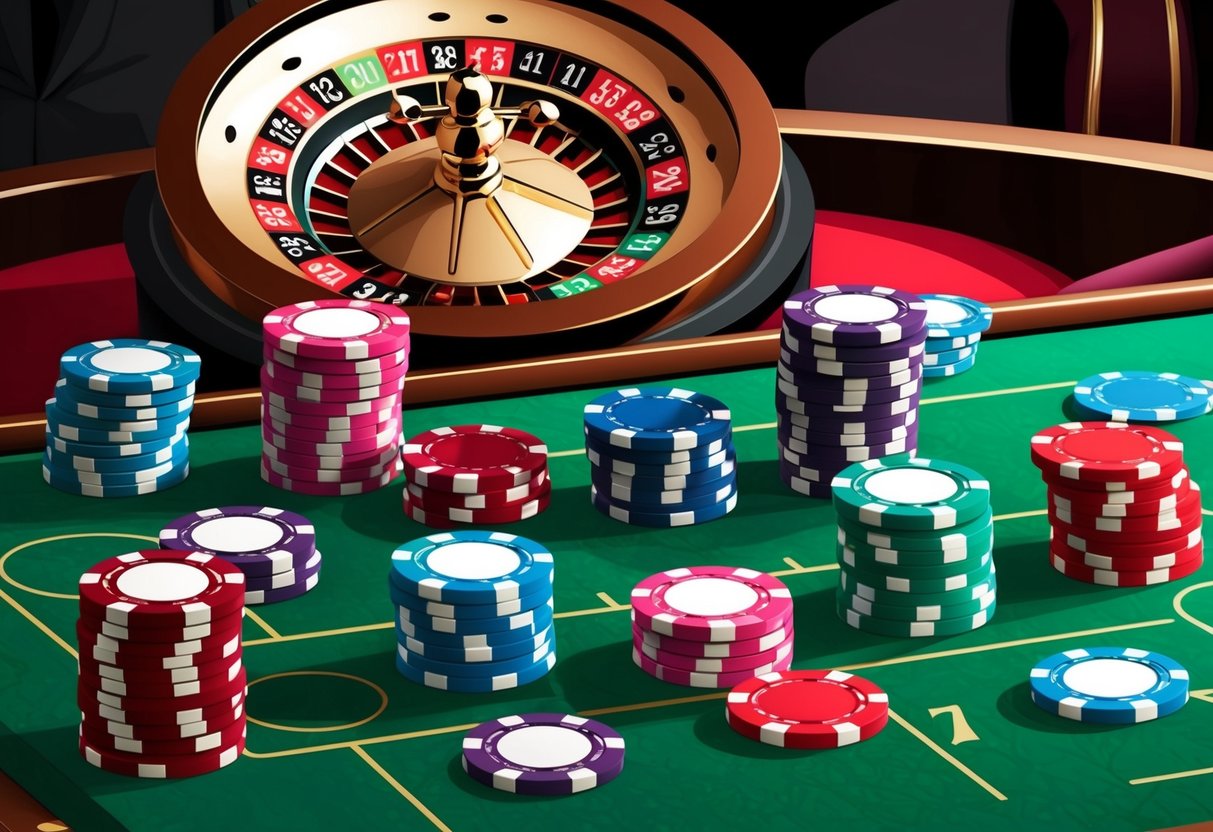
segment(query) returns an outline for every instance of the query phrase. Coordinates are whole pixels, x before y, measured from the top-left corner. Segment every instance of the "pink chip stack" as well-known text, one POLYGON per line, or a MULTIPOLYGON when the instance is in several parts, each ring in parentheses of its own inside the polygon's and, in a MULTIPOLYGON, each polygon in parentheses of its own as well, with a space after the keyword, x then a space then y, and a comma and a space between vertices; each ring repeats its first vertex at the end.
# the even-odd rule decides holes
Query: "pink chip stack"
POLYGON ((262 478, 268 483, 292 492, 321 496, 340 496, 368 492, 389 484, 400 471, 401 406, 410 342, 410 319, 404 311, 391 305, 348 299, 306 301, 271 311, 263 320, 265 362, 261 374, 262 400, 262 478))

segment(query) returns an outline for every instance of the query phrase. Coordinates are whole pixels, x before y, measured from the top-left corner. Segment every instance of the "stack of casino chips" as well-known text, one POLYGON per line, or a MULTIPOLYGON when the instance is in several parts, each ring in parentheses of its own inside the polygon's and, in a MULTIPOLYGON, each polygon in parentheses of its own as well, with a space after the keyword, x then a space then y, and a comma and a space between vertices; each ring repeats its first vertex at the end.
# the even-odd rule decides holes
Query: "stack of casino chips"
POLYGON ((333 299, 304 302, 276 309, 263 318, 264 362, 261 374, 262 398, 262 478, 268 483, 292 492, 321 496, 338 496, 368 492, 387 485, 399 472, 399 447, 401 432, 401 404, 410 344, 410 318, 395 306, 356 300, 333 299))
POLYGON ((730 688, 754 676, 790 669, 793 658, 793 602, 787 586, 777 578, 756 570, 718 566, 700 566, 668 570, 650 576, 636 585, 631 594, 634 663, 650 675, 667 682, 691 687, 730 688))
POLYGON ((947 377, 967 371, 975 365, 982 333, 989 329, 992 322, 993 312, 989 306, 979 301, 961 296, 944 294, 924 294, 920 297, 927 305, 927 333, 923 372, 924 378, 947 377))
POLYGON ((811 497, 829 498, 832 477, 852 463, 917 449, 917 414, 923 368, 926 304, 914 295, 881 286, 833 285, 814 288, 790 297, 784 304, 776 398, 781 480, 794 490, 811 497))
POLYGON ((177 518, 166 525, 159 533, 159 544, 163 549, 211 554, 238 568, 245 576, 245 606, 280 602, 301 596, 318 585, 323 555, 317 550, 314 525, 305 517, 279 508, 260 506, 225 506, 199 510, 177 518))
POLYGON ((43 479, 55 488, 70 493, 96 497, 123 497, 158 492, 184 481, 189 473, 189 447, 187 433, 200 366, 199 356, 187 348, 165 342, 136 339, 115 339, 82 344, 67 350, 60 359, 60 374, 53 398, 46 402, 46 447, 42 464, 43 479))
POLYGON ((402 497, 404 515, 418 523, 435 528, 453 528, 460 524, 499 525, 533 517, 547 508, 550 502, 551 488, 548 471, 548 449, 540 438, 521 430, 502 426, 481 424, 446 426, 426 431, 412 438, 403 446, 401 456, 407 482, 402 497))
POLYGON ((150 549, 106 559, 85 572, 79 581, 80 617, 77 626, 79 654, 78 703, 82 716, 79 732, 79 750, 90 764, 109 771, 141 778, 177 778, 207 773, 233 763, 244 751, 246 678, 242 663, 240 634, 243 614, 244 577, 240 570, 212 555, 150 549))
POLYGON ((733 510, 738 500, 730 411, 721 401, 705 394, 677 388, 652 387, 617 390, 595 398, 583 408, 586 452, 591 464, 591 501, 600 512, 626 524, 653 527, 694 525, 723 517, 733 510))
POLYGON ((1111 586, 1143 586, 1180 579, 1196 572, 1203 563, 1201 496, 1184 463, 1183 443, 1173 435, 1153 425, 1132 425, 1121 422, 1071 422, 1044 429, 1031 439, 1031 457, 1047 486, 1050 531, 1050 563, 1062 574, 1085 582, 1111 586))
POLYGON ((996 608, 996 582, 993 555, 993 518, 988 481, 975 471, 953 462, 900 455, 856 464, 842 471, 831 483, 838 524, 837 551, 841 581, 836 597, 838 616, 853 628, 878 635, 905 637, 953 635, 977 629, 992 619, 996 608))
POLYGON ((444 690, 475 693, 517 688, 543 677, 556 663, 553 596, 554 561, 550 551, 533 540, 502 532, 463 530, 436 534, 407 542, 393 552, 388 587, 394 608, 397 642, 396 667, 403 676, 418 684, 444 690))

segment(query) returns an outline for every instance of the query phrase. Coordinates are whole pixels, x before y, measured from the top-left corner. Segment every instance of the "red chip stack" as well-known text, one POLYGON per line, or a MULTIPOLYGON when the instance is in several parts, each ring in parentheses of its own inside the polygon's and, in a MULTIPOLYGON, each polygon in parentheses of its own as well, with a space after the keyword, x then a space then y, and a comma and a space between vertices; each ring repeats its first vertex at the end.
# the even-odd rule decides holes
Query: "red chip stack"
POLYGON ((536 436, 514 428, 484 424, 448 426, 429 430, 410 439, 402 448, 403 468, 408 481, 403 494, 403 509, 406 516, 419 523, 433 528, 455 528, 458 524, 497 525, 525 520, 545 510, 550 503, 551 483, 549 479, 547 446, 536 436))
POLYGON ((178 778, 208 773, 233 763, 244 751, 246 724, 243 705, 247 690, 240 643, 245 584, 241 570, 210 554, 150 549, 122 555, 100 562, 80 577, 80 618, 77 623, 79 653, 78 704, 82 713, 78 748, 90 764, 108 771, 141 778, 178 778))
POLYGON ((400 472, 401 403, 410 346, 410 318, 401 308, 347 298, 305 302, 273 310, 263 320, 265 362, 262 369, 262 478, 273 485, 297 493, 322 496, 339 496, 368 492, 387 485, 400 472))
POLYGON ((1184 465, 1183 444, 1177 437, 1154 426, 1109 422, 1072 422, 1045 429, 1032 437, 1031 456, 1048 488, 1048 515, 1051 526, 1050 561, 1056 570, 1077 580, 1109 586, 1144 586, 1176 580, 1195 573, 1203 563, 1200 490, 1184 465))

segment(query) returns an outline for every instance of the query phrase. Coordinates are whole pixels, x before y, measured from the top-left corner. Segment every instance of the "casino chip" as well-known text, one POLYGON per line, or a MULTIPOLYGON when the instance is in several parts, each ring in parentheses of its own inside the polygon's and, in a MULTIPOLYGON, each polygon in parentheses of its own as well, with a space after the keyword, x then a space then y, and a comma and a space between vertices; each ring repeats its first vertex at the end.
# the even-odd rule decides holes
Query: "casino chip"
POLYGON ((870 739, 886 726, 889 714, 888 695, 871 681, 840 671, 814 670, 788 670, 763 674, 739 683, 728 694, 725 712, 727 723, 741 735, 766 744, 787 748, 820 749, 841 747, 870 739))
POLYGON ((854 461, 876 459, 895 453, 913 453, 917 446, 917 411, 923 374, 926 307, 917 296, 877 286, 829 286, 798 293, 785 303, 776 384, 776 407, 781 480, 794 491, 816 499, 830 497, 829 480, 854 461), (824 358, 821 347, 834 351, 824 358))
POLYGON ((400 471, 401 398, 408 367, 410 320, 405 312, 396 307, 347 298, 304 302, 274 310, 263 318, 265 345, 262 373, 262 480, 284 490, 318 496, 342 496, 365 493, 388 485, 400 471))
POLYGON ((1178 662, 1162 654, 1140 649, 1116 647, 1075 648, 1047 657, 1032 668, 1029 678, 1032 701, 1046 711, 1071 720, 1103 724, 1131 724, 1153 720, 1178 711, 1189 699, 1189 673, 1178 662))
POLYGON ((202 552, 147 550, 110 558, 85 571, 80 578, 80 617, 77 623, 79 666, 76 698, 82 715, 78 750, 90 765, 124 775, 143 778, 177 778, 203 774, 231 764, 243 753, 246 729, 243 705, 247 678, 241 662, 240 633, 246 585, 244 573, 220 557, 202 552))
POLYGON ((924 294, 920 296, 926 304, 926 348, 924 378, 949 377, 966 371, 975 365, 981 336, 992 324, 993 310, 982 302, 962 296, 943 294, 924 294))
POLYGON ((1201 491, 1184 464, 1183 445, 1176 437, 1156 427, 1115 422, 1068 423, 1041 431, 1032 439, 1031 455, 1047 487, 1048 518, 1051 527, 1048 554, 1050 566, 1067 577, 1104 586, 1145 586, 1182 579, 1198 571, 1203 563, 1201 491))
POLYGON ((397 670, 408 679, 428 687, 463 692, 485 692, 519 687, 545 675, 556 661, 553 603, 554 558, 546 548, 533 540, 502 532, 462 530, 422 537, 401 545, 393 552, 388 577, 388 595, 396 610, 397 670))
POLYGON ((993 528, 988 481, 977 472, 956 463, 901 455, 853 465, 836 475, 830 486, 838 520, 837 552, 841 584, 836 597, 838 617, 853 628, 878 635, 908 637, 953 635, 975 630, 988 622, 996 610, 996 581, 993 554, 993 528))
POLYGON ((495 789, 520 794, 543 795, 571 794, 595 788, 612 780, 622 772, 625 758, 625 740, 619 733, 601 722, 573 715, 552 713, 527 713, 509 716, 483 723, 465 734, 462 749, 462 766, 473 779, 495 789))
POLYGON ((107 498, 136 496, 165 490, 185 480, 189 473, 188 436, 195 382, 199 376, 200 360, 194 352, 174 344, 140 339, 118 339, 81 344, 66 351, 61 357, 54 397, 46 402, 46 448, 42 463, 43 480, 56 489, 78 495, 107 498))
POLYGON ((670 452, 699 448, 721 438, 730 431, 731 413, 722 402, 704 394, 678 388, 653 388, 621 389, 599 396, 584 407, 584 423, 588 436, 606 445, 641 451, 670 452))
POLYGON ((1102 373, 1085 378, 1077 383, 1072 394, 1078 415, 1085 420, 1107 420, 1125 422, 1162 422, 1184 420, 1208 413, 1213 406, 1210 384, 1197 379, 1168 372, 1120 371, 1102 373))

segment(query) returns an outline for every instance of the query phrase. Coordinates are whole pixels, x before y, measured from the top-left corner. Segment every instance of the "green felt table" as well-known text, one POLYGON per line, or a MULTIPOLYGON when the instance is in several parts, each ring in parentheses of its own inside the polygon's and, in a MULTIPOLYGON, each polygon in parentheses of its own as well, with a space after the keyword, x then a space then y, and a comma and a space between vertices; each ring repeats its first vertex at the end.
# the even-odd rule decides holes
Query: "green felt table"
MULTIPOLYGON (((336 829, 617 830, 802 829, 1149 829, 1213 819, 1213 585, 1208 568, 1175 583, 1137 589, 1094 587, 1061 576, 1048 565, 1044 487, 1029 460, 1028 438, 1044 426, 1066 421, 1062 406, 1075 379, 1110 369, 1160 369, 1213 379, 1212 315, 987 340, 973 372, 924 385, 919 455, 957 460, 987 475, 992 484, 1000 603, 992 623, 960 637, 889 639, 852 630, 834 615, 835 560, 831 505, 792 494, 778 479, 771 366, 670 380, 724 399, 732 409, 742 497, 731 516, 702 526, 657 530, 628 527, 598 514, 589 502, 589 471, 581 449, 581 409, 600 387, 406 411, 406 435, 444 424, 487 422, 515 426, 542 436, 551 448, 552 505, 545 513, 508 528, 547 544, 555 554, 558 663, 548 677, 519 689, 480 696, 417 687, 396 673, 386 578, 391 550, 428 530, 401 516, 400 482, 374 493, 341 499, 298 497, 259 480, 257 426, 193 432, 189 481, 162 494, 108 501, 69 496, 43 485, 36 453, 0 458, 0 767, 78 830, 336 829), (314 520, 325 563, 319 587, 301 599, 252 609, 245 623, 244 659, 250 677, 248 751, 227 770, 183 781, 138 781, 94 769, 76 751, 74 595, 79 572, 104 557, 148 546, 165 521, 193 510, 222 504, 270 504, 298 510, 314 520), (738 565, 771 572, 786 581, 795 598, 795 668, 845 668, 872 679, 890 694, 889 727, 867 743, 813 753, 764 746, 736 735, 723 720, 723 691, 684 688, 652 679, 632 664, 627 599, 635 582, 662 569, 701 564, 738 565), (466 778, 459 761, 462 734, 479 721, 526 711, 577 712, 604 720, 625 735, 628 757, 621 777, 599 789, 565 798, 541 799, 496 792, 466 778), (1190 669, 1194 699, 1177 714, 1124 729, 1082 724, 1050 716, 1030 703, 1026 675, 1036 660, 1064 649, 1096 645, 1134 646, 1171 655, 1190 669)), ((1195 481, 1213 474, 1213 417, 1176 424, 1195 481)))

